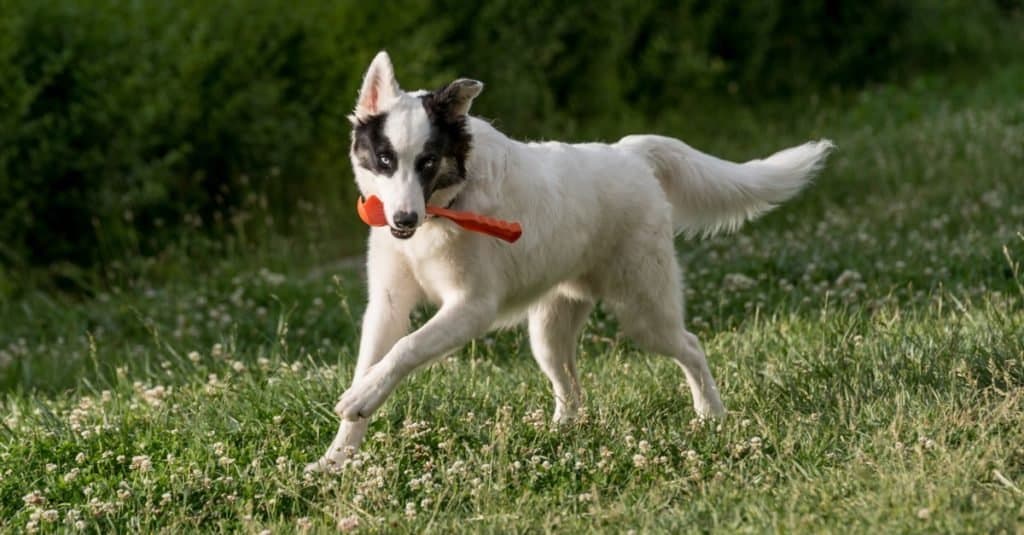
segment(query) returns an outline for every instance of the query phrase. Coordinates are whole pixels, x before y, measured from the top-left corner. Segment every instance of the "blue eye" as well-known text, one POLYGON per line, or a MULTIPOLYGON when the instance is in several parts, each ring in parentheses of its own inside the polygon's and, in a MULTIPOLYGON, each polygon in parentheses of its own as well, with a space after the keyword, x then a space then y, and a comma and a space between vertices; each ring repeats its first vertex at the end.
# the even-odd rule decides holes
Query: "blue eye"
POLYGON ((385 154, 379 154, 377 157, 378 164, 383 168, 390 168, 392 164, 392 159, 389 155, 385 154))

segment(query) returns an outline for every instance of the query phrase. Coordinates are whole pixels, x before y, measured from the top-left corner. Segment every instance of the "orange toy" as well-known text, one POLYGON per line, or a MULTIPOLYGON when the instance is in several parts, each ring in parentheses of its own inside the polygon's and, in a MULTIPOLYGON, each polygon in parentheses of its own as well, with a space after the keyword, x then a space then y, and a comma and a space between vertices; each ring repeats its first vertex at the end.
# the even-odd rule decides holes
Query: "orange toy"
MULTIPOLYGON (((500 220, 469 212, 463 212, 435 206, 427 206, 426 210, 428 214, 446 218, 468 230, 496 237, 505 241, 512 243, 516 242, 523 232, 519 223, 500 220)), ((362 221, 371 226, 386 226, 387 222, 382 201, 374 195, 364 200, 361 195, 357 201, 357 211, 362 221)))

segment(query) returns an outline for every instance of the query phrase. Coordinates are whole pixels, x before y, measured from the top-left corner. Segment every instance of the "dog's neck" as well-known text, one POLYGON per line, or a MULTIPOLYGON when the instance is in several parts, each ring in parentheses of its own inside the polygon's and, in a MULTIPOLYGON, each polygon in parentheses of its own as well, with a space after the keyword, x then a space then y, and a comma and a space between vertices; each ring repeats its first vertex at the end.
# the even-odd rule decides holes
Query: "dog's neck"
POLYGON ((471 149, 466 158, 466 178, 450 195, 438 200, 442 204, 454 209, 473 211, 485 214, 492 214, 502 199, 501 189, 503 181, 507 179, 510 155, 508 150, 514 142, 485 120, 470 116, 467 126, 472 136, 471 149))

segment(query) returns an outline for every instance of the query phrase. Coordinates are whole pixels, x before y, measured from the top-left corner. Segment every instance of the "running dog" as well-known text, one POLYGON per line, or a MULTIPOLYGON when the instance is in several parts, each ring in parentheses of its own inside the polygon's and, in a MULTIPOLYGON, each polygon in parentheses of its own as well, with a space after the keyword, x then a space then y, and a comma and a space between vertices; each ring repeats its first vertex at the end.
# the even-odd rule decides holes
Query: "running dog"
POLYGON ((672 358, 684 372, 699 418, 723 416, 725 410, 699 340, 684 325, 682 279, 673 237, 730 231, 796 195, 822 167, 833 145, 829 140, 813 141, 738 165, 701 152, 676 139, 654 135, 630 135, 613 144, 524 143, 508 138, 486 121, 467 115, 484 84, 461 78, 436 91, 404 92, 397 82, 389 55, 381 51, 368 67, 351 120, 353 125, 350 157, 359 191, 382 200, 388 225, 370 230, 367 265, 369 295, 353 382, 334 408, 342 423, 324 457, 306 467, 311 471, 339 467, 362 443, 370 417, 408 374, 493 329, 527 322, 532 353, 553 387, 555 422, 573 421, 581 402, 575 355, 579 333, 598 299, 616 315, 623 330, 640 348, 672 358), (467 231, 447 220, 426 215, 427 204, 521 222, 524 234, 513 244, 467 231), (440 308, 420 329, 410 332, 410 311, 423 300, 440 308))

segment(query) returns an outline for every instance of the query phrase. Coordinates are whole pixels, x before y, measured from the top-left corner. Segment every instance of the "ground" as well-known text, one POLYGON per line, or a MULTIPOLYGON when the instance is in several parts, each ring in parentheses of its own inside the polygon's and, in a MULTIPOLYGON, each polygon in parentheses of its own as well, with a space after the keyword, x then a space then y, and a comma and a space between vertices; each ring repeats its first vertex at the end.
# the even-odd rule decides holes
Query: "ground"
POLYGON ((730 415, 719 423, 696 421, 681 372, 671 362, 638 351, 618 335, 614 319, 597 310, 582 335, 580 363, 586 406, 579 424, 561 429, 549 425, 553 405, 547 381, 532 362, 522 330, 495 333, 410 378, 378 412, 363 453, 338 476, 303 475, 302 466, 320 455, 337 429, 331 409, 352 374, 365 286, 357 263, 309 265, 282 251, 214 260, 208 269, 99 289, 89 298, 30 291, 0 306, 0 529, 7 531, 246 531, 523 532, 527 531, 908 532, 1020 532, 1024 527, 1024 185, 1024 105, 1018 96, 1020 69, 969 86, 868 91, 848 106, 815 110, 799 132, 776 127, 742 145, 702 147, 741 160, 812 137, 831 137, 840 145, 825 173, 803 196, 734 235, 678 243, 686 274, 688 322, 703 342, 730 415))

